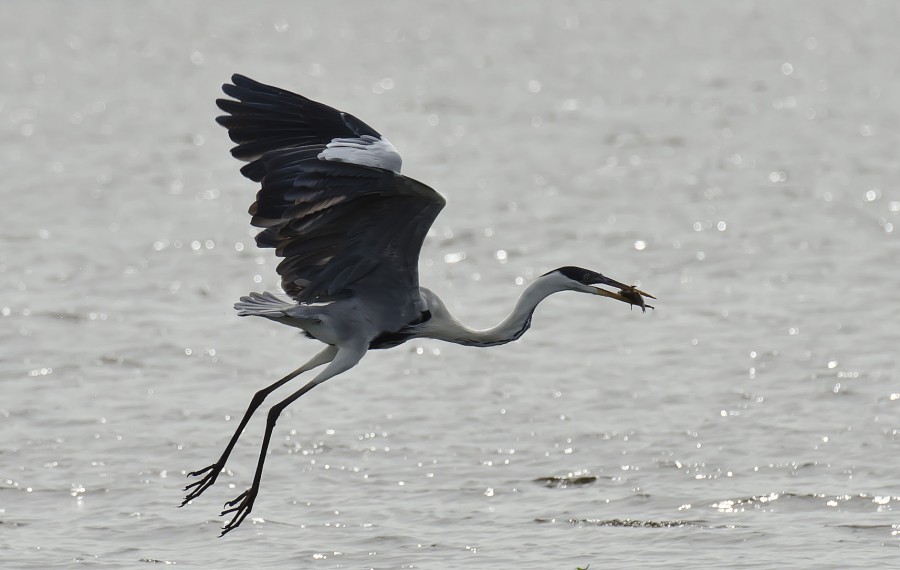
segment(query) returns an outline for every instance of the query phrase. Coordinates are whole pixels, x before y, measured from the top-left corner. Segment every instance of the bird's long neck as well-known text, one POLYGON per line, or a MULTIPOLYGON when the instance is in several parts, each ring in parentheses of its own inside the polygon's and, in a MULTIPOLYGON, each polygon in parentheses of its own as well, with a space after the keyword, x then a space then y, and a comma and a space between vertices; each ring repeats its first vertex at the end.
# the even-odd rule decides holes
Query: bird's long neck
POLYGON ((533 313, 539 303, 551 294, 562 290, 549 279, 539 278, 528 285, 517 301, 515 306, 508 316, 496 326, 488 329, 480 330, 468 328, 451 317, 444 321, 441 327, 433 331, 427 336, 463 345, 484 347, 504 344, 518 339, 530 326, 533 313))

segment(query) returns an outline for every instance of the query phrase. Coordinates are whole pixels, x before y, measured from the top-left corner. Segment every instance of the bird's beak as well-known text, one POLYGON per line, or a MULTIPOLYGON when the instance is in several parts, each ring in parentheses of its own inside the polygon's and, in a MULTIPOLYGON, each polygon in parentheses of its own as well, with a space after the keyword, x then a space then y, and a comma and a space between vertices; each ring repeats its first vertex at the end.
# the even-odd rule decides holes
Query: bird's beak
POLYGON ((618 292, 612 292, 600 288, 596 288, 596 294, 607 297, 630 304, 639 306, 645 313, 647 308, 655 309, 652 305, 645 304, 643 296, 653 299, 657 299, 654 296, 636 288, 635 286, 625 285, 609 278, 603 283, 620 288, 618 292))

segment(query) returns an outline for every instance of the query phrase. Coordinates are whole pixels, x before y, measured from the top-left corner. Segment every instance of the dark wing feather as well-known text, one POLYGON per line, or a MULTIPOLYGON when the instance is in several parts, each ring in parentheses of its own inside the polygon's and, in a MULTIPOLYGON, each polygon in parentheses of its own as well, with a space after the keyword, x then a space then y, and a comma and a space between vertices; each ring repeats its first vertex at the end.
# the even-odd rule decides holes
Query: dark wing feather
POLYGON ((253 225, 264 229, 256 237, 258 246, 276 248, 276 254, 285 258, 278 266, 284 291, 300 302, 328 301, 352 295, 362 297, 377 294, 380 300, 395 295, 394 302, 407 303, 418 296, 418 258, 425 235, 445 203, 444 199, 432 189, 412 179, 388 170, 347 163, 318 160, 303 148, 268 153, 261 158, 266 172, 256 201, 251 208, 253 225))
POLYGON ((317 158, 333 139, 381 135, 357 118, 285 90, 265 85, 236 74, 223 88, 225 93, 237 100, 219 99, 216 104, 229 115, 217 117, 237 145, 232 151, 233 156, 250 162, 240 170, 247 177, 262 184, 250 211, 252 225, 264 229, 256 236, 258 246, 275 248, 277 255, 284 258, 277 268, 284 291, 301 303, 335 300, 351 296, 372 301, 369 306, 383 309, 378 317, 384 330, 396 330, 420 316, 417 261, 427 231, 446 202, 433 189, 391 170, 317 158))
POLYGON ((225 94, 235 99, 217 99, 216 105, 230 115, 217 116, 216 121, 228 129, 230 138, 237 144, 231 151, 232 155, 239 159, 252 162, 242 169, 242 174, 255 181, 260 181, 263 171, 258 160, 265 152, 292 147, 314 145, 324 145, 336 138, 357 137, 368 135, 381 138, 380 134, 364 122, 349 114, 283 89, 263 84, 239 74, 233 74, 231 84, 224 84, 222 88, 225 94))

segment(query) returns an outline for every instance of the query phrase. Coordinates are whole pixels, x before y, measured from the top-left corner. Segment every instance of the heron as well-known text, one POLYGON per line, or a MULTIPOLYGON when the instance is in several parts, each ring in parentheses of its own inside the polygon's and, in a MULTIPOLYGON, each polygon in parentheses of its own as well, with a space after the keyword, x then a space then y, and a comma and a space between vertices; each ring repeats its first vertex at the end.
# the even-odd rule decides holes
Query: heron
POLYGON ((646 309, 645 297, 656 297, 594 271, 567 265, 541 275, 525 287, 509 315, 493 328, 478 330, 467 327, 454 318, 437 294, 419 285, 418 260, 427 232, 444 206, 445 199, 430 187, 400 173, 402 161, 397 149, 376 130, 354 116, 292 92, 236 74, 221 88, 229 98, 216 99, 217 106, 227 114, 215 118, 236 145, 230 154, 246 163, 239 172, 261 186, 250 209, 251 225, 262 229, 254 238, 260 248, 274 248, 285 299, 269 292, 250 293, 233 306, 240 316, 262 317, 295 328, 326 346, 297 369, 255 393, 222 454, 212 465, 186 474, 195 479, 186 486, 183 507, 214 485, 249 420, 270 394, 303 373, 325 366, 315 377, 269 409, 252 485, 224 506, 222 536, 239 527, 251 511, 259 493, 265 459, 275 425, 282 411, 316 386, 356 366, 369 350, 391 348, 415 338, 429 338, 474 347, 492 347, 517 340, 529 329, 536 306, 552 293, 571 291, 601 296, 646 309))

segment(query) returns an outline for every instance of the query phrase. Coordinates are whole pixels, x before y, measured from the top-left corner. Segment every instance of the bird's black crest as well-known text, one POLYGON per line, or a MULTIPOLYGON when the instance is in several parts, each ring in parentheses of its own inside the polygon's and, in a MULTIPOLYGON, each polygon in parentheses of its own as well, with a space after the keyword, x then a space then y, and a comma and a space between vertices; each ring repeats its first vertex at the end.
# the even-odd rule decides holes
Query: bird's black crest
POLYGON ((590 270, 574 266, 565 266, 546 273, 545 275, 556 272, 560 273, 566 277, 575 281, 589 285, 601 282, 603 282, 604 278, 601 274, 590 270))

